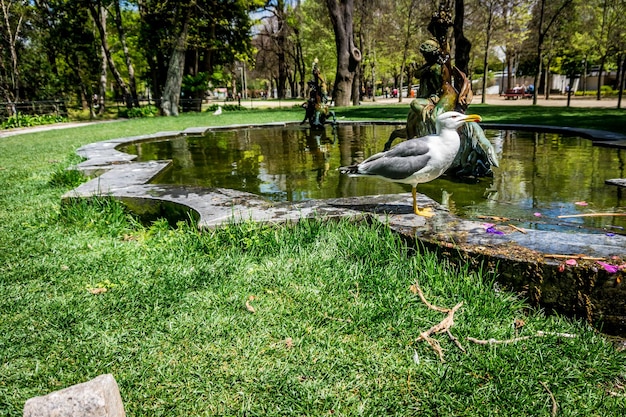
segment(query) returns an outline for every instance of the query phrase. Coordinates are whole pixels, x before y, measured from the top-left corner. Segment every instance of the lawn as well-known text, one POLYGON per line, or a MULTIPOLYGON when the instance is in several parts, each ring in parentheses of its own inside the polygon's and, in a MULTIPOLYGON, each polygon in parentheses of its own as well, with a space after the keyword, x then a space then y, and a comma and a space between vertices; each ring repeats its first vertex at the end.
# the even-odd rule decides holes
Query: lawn
MULTIPOLYGON (((165 220, 143 225, 119 203, 103 199, 61 206, 61 195, 74 186, 76 178, 64 169, 79 160, 73 152, 81 145, 106 139, 202 126, 302 120, 302 109, 277 110, 190 114, 172 118, 139 119, 0 138, 0 416, 21 416, 25 400, 109 373, 117 379, 128 416, 281 416, 290 415, 391 416, 551 416, 555 407, 559 416, 620 416, 626 404, 626 353, 584 323, 558 316, 548 316, 497 285, 497 277, 486 271, 473 271, 408 247, 381 223, 311 220, 291 225, 271 226, 247 223, 199 232, 193 224, 181 223, 173 229, 165 220), (462 346, 455 345, 446 334, 431 336, 442 348, 443 362, 431 345, 419 337, 447 315, 430 308, 419 296, 418 285, 428 302, 447 309, 459 304, 451 331, 462 346), (517 342, 485 345, 472 342, 467 338, 504 341, 519 338, 517 342)), ((624 112, 611 110, 481 106, 470 108, 489 122, 522 123, 541 114, 552 124, 616 130, 626 122, 624 112)), ((338 116, 348 119, 405 119, 406 109, 398 106, 337 109, 338 116)))

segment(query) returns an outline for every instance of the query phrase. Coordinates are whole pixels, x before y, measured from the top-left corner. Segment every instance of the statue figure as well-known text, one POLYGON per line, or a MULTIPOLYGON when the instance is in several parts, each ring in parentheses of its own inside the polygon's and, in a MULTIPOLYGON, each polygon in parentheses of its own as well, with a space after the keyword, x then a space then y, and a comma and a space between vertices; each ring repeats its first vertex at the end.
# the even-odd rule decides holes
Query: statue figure
MULTIPOLYGON (((441 7, 439 11, 434 13, 428 28, 435 38, 427 40, 420 45, 420 51, 426 62, 418 71, 420 82, 418 97, 411 101, 406 128, 393 131, 383 149, 388 151, 396 138, 409 139, 435 133, 435 119, 442 113, 453 110, 465 113, 473 97, 470 82, 464 73, 451 64, 447 36, 448 30, 452 25, 452 17, 445 7, 441 7)), ((499 166, 496 153, 480 126, 475 122, 469 122, 462 127, 460 133, 461 147, 455 160, 447 172, 457 176, 483 176, 492 175, 491 166, 499 166)))
POLYGON ((305 110, 305 116, 301 124, 308 122, 312 129, 322 129, 328 118, 333 117, 331 122, 334 126, 336 122, 335 112, 329 110, 327 87, 324 79, 319 68, 319 62, 317 58, 313 61, 313 67, 312 71, 313 79, 308 82, 309 90, 309 99, 301 105, 305 110))

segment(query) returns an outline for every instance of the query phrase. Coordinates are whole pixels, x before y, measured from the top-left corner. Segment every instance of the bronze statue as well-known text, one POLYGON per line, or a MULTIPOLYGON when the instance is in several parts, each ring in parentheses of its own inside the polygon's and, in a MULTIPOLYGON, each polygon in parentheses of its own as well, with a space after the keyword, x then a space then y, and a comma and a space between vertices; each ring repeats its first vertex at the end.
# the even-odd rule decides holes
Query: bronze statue
POLYGON ((334 125, 336 121, 335 113, 329 109, 328 99, 328 95, 325 81, 320 71, 317 57, 313 63, 313 67, 312 71, 313 79, 308 82, 309 89, 309 99, 301 105, 305 110, 305 116, 301 124, 308 122, 312 129, 322 129, 327 122, 329 117, 333 117, 330 123, 334 125))
MULTIPOLYGON (((442 7, 439 11, 434 13, 428 28, 434 38, 427 40, 420 45, 420 51, 426 62, 418 71, 420 82, 418 97, 411 101, 406 128, 393 131, 383 149, 388 151, 396 138, 410 139, 435 133, 435 120, 441 114, 448 111, 454 111, 465 113, 473 97, 470 82, 464 73, 451 63, 447 38, 449 29, 452 25, 452 18, 446 8, 442 7)), ((459 176, 481 176, 492 175, 491 166, 499 166, 495 151, 477 122, 468 122, 460 129, 461 147, 455 160, 447 172, 459 176)))

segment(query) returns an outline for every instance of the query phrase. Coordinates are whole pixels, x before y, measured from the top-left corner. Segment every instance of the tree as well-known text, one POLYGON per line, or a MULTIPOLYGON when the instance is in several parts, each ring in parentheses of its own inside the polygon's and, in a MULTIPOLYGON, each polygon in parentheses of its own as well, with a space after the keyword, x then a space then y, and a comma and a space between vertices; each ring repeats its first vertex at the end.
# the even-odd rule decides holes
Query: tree
POLYGON ((180 4, 180 11, 179 16, 181 21, 178 32, 175 36, 175 43, 170 55, 165 85, 163 91, 161 103, 161 110, 164 116, 177 116, 184 70, 185 51, 191 16, 191 8, 195 6, 195 1, 193 0, 189 3, 185 4, 180 4))
MULTIPOLYGON (((539 0, 538 9, 537 40, 536 47, 535 70, 534 84, 535 88, 533 94, 533 105, 537 105, 537 94, 539 82, 539 77, 541 73, 543 53, 544 53, 544 42, 551 29, 564 10, 572 4, 573 0, 562 0, 551 3, 548 11, 546 8, 546 0, 539 0)), ((545 87, 549 90, 548 86, 545 87)))
POLYGON ((125 101, 128 108, 132 108, 134 102, 137 102, 136 98, 133 99, 131 92, 114 63, 108 42, 107 23, 108 9, 107 11, 105 0, 96 0, 95 2, 91 0, 85 0, 100 38, 102 52, 106 60, 107 65, 123 95, 125 101))
POLYGON ((28 48, 23 48, 22 61, 23 86, 33 100, 42 99, 70 99, 74 93, 83 109, 87 109, 93 94, 97 89, 100 66, 100 45, 94 34, 94 29, 87 8, 80 2, 70 2, 63 0, 35 0, 35 12, 30 22, 32 29, 25 39, 28 39, 28 48))
MULTIPOLYGON (((264 19, 264 24, 258 36, 266 38, 256 44, 262 48, 259 53, 268 53, 274 55, 274 59, 269 58, 277 69, 276 77, 277 93, 279 98, 285 98, 287 82, 289 75, 289 63, 287 59, 289 55, 289 50, 293 48, 289 39, 292 32, 288 20, 291 11, 288 6, 285 0, 269 0, 263 9, 270 14, 264 19)), ((296 64, 292 61, 291 64, 296 64)))
POLYGON ((328 72, 332 69, 336 69, 337 64, 336 47, 334 37, 334 32, 326 4, 324 2, 304 1, 299 8, 301 21, 299 28, 301 36, 305 76, 305 80, 310 78, 314 59, 318 59, 318 65, 325 77, 328 86, 334 85, 334 73, 328 72))
MULTIPOLYGON (((335 35, 335 39, 337 58, 337 65, 334 88, 333 89, 333 100, 337 106, 345 106, 349 105, 352 92, 352 86, 357 68, 357 66, 361 60, 361 51, 354 45, 353 26, 354 0, 326 0, 326 1, 335 35)), ((358 100, 358 96, 352 99, 358 100)))
POLYGON ((206 78, 212 78, 214 69, 226 64, 230 65, 236 60, 244 56, 246 61, 252 54, 250 38, 251 25, 250 12, 263 5, 261 0, 239 0, 235 2, 223 0, 182 0, 174 2, 157 0, 138 0, 137 4, 142 23, 141 38, 149 68, 153 91, 163 114, 172 115, 178 114, 183 75, 197 76, 200 72, 206 74, 206 78))
POLYGON ((129 79, 129 87, 133 106, 138 107, 139 103, 137 92, 134 67, 131 58, 126 40, 126 32, 124 28, 120 3, 121 0, 114 0, 113 4, 115 12, 114 19, 120 42, 129 79))
POLYGON ((464 36, 464 24, 465 8, 463 0, 455 0, 455 13, 453 25, 455 45, 455 66, 465 74, 469 74, 469 59, 471 47, 471 42, 464 36))
POLYGON ((485 41, 483 65, 483 77, 482 86, 481 103, 486 104, 486 93, 488 74, 489 67, 488 62, 491 38, 492 38, 494 16, 496 9, 496 0, 482 0, 478 2, 484 10, 487 17, 485 36, 485 41))
POLYGON ((30 11, 29 2, 25 0, 13 1, 15 0, 0 0, 0 6, 2 10, 2 21, 0 25, 2 40, 1 44, 4 51, 8 51, 8 54, 0 53, 0 68, 2 80, 0 84, 0 88, 6 101, 11 102, 20 100, 20 72, 18 54, 18 49, 24 21, 30 11))
MULTIPOLYGON (((404 79, 404 74, 407 60, 407 56, 411 42, 413 31, 413 14, 419 1, 415 0, 410 0, 400 3, 407 8, 403 8, 405 12, 404 15, 406 18, 405 22, 404 33, 403 51, 400 69, 399 89, 398 102, 402 102, 402 91, 404 79)), ((410 79, 407 85, 407 96, 410 89, 410 79)))

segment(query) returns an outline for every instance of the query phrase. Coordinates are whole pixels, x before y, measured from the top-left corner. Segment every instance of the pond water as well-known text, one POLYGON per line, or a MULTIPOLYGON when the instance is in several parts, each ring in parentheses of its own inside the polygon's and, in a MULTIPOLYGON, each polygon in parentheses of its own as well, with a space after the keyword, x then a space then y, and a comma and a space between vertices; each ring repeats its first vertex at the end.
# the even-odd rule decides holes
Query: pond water
MULTIPOLYGON (((320 132, 301 126, 265 127, 210 131, 204 136, 182 136, 165 140, 135 143, 119 149, 138 156, 138 161, 172 159, 174 164, 151 182, 155 183, 230 188, 257 194, 273 201, 294 201, 410 192, 412 187, 373 178, 351 178, 338 172, 337 167, 355 163, 381 150, 391 131, 404 125, 340 124, 334 132, 330 126, 320 132)), ((487 130, 486 134, 498 153, 501 167, 493 168, 493 177, 462 179, 446 176, 418 187, 418 191, 447 206, 453 213, 466 218, 505 217, 523 227, 547 230, 581 230, 603 232, 626 233, 626 216, 615 216, 559 218, 557 216, 604 212, 626 213, 624 197, 621 188, 604 184, 605 179, 626 177, 626 150, 592 146, 591 140, 551 133, 487 130)))

